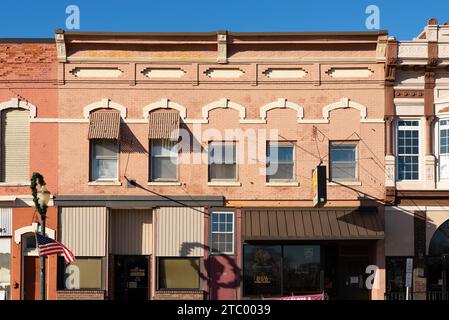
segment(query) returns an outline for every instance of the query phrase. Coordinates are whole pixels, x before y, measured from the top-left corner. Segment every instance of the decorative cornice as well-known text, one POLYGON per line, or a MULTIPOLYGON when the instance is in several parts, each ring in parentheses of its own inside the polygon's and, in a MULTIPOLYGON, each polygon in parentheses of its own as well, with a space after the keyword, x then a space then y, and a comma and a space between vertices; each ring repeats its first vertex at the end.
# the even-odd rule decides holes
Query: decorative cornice
POLYGON ((424 98, 424 90, 395 90, 395 95, 394 93, 395 98, 424 98))

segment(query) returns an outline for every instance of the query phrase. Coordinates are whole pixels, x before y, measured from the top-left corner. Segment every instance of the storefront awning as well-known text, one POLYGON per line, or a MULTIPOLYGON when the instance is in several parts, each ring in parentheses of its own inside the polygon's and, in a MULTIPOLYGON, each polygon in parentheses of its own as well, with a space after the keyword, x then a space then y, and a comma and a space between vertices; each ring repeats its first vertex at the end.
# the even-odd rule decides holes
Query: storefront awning
POLYGON ((257 208, 242 210, 242 235, 244 240, 372 240, 384 238, 384 226, 380 215, 376 209, 367 208, 345 209, 307 209, 285 208, 257 208))
POLYGON ((116 111, 105 111, 102 110, 91 113, 90 116, 89 132, 88 137, 90 139, 119 139, 120 125, 120 113, 116 111))
POLYGON ((149 139, 169 139, 174 141, 178 140, 179 136, 180 117, 178 112, 173 111, 154 112, 149 113, 149 139))

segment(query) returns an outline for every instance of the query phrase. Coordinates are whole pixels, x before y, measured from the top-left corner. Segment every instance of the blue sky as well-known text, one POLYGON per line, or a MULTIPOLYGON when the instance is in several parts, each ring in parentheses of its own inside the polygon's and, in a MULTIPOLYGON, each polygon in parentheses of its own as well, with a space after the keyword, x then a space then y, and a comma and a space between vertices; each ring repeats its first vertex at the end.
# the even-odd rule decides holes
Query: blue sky
POLYGON ((449 0, 429 0, 425 1, 407 0, 254 0, 70 0, 1 0, 0 8, 0 37, 53 37, 54 29, 65 28, 66 15, 65 10, 68 5, 77 5, 80 9, 81 31, 211 31, 221 29, 236 31, 341 31, 366 30, 365 23, 367 16, 364 11, 368 5, 377 5, 380 10, 380 28, 389 30, 390 34, 402 40, 410 39, 418 35, 430 17, 436 17, 440 22, 449 21, 449 0))

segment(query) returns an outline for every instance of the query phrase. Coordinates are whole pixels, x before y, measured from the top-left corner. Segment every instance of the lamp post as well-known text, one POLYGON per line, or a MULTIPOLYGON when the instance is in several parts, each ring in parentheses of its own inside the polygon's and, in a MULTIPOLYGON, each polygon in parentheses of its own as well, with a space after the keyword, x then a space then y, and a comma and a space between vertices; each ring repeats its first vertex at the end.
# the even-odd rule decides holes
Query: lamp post
MULTIPOLYGON (((45 237, 46 233, 46 216, 48 204, 51 198, 51 193, 47 190, 45 186, 46 184, 43 177, 40 173, 34 172, 31 178, 31 187, 34 205, 40 216, 41 220, 41 230, 40 234, 45 237), (41 185, 40 186, 40 191, 37 190, 37 184, 41 185)), ((46 296, 45 291, 45 257, 40 257, 40 299, 44 301, 46 296)))

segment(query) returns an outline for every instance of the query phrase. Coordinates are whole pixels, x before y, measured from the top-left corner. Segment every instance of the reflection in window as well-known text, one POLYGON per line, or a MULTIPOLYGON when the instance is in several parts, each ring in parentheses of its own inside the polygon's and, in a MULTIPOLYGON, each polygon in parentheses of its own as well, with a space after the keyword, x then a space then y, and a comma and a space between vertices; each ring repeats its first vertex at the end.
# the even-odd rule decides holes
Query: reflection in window
POLYGON ((285 181, 290 182, 295 180, 295 175, 294 170, 295 164, 294 149, 293 144, 289 143, 281 143, 273 142, 269 144, 267 150, 267 182, 285 181))
POLYGON ((386 262, 386 270, 387 292, 401 292, 405 291, 406 269, 406 263, 407 257, 387 257, 386 262))
POLYGON ((282 250, 281 246, 258 246, 246 245, 244 248, 244 292, 245 296, 269 297, 281 295, 281 266, 282 250))
POLYGON ((118 161, 119 145, 115 140, 97 139, 92 141, 92 152, 91 177, 92 181, 111 180, 118 180, 118 161))
POLYGON ((331 143, 330 150, 330 177, 332 181, 352 181, 357 180, 357 154, 356 156, 357 144, 342 143, 337 142, 335 143, 331 143))
POLYGON ((284 295, 294 295, 306 293, 315 293, 320 291, 320 246, 284 246, 283 262, 284 268, 284 295))
POLYGON ((419 180, 419 121, 415 120, 400 120, 398 124, 397 141, 398 175, 398 180, 419 180))

